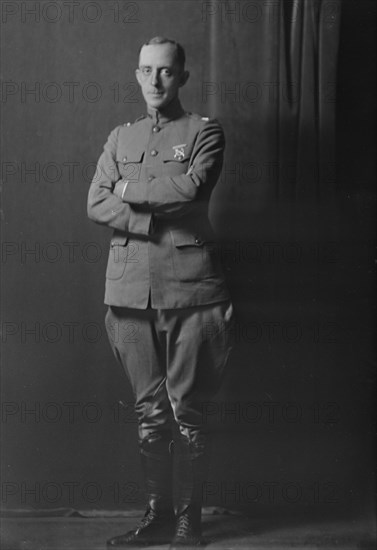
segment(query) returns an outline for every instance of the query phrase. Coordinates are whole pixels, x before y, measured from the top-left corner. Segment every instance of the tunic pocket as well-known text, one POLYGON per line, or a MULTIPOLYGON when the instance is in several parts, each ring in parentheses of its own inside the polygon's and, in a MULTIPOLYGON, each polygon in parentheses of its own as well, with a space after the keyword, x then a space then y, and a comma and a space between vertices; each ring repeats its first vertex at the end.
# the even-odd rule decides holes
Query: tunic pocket
POLYGON ((122 178, 126 180, 133 181, 139 181, 142 162, 144 154, 144 151, 140 150, 128 150, 123 153, 120 151, 117 152, 117 164, 119 173, 122 178))
POLYGON ((176 146, 178 147, 172 147, 168 149, 163 150, 161 154, 163 162, 176 162, 181 163, 188 162, 190 159, 192 150, 186 146, 182 147, 176 146))
POLYGON ((191 150, 190 152, 187 147, 182 149, 176 149, 172 148, 162 151, 161 156, 163 164, 164 175, 172 177, 183 174, 187 172, 191 155, 191 150))
POLYGON ((176 231, 171 231, 173 243, 173 260, 175 273, 180 281, 194 282, 218 276, 220 274, 215 249, 215 242, 209 238, 198 233, 194 234, 176 231))

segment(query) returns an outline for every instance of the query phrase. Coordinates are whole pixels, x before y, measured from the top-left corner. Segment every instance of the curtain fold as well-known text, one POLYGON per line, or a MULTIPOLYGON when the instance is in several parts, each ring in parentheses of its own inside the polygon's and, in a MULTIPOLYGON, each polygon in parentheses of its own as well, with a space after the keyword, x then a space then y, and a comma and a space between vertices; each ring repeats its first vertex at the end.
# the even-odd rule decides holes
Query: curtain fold
POLYGON ((335 188, 335 144, 336 72, 339 38, 341 4, 339 0, 329 2, 322 0, 306 0, 290 2, 282 0, 280 16, 280 50, 279 76, 281 82, 286 82, 289 91, 285 98, 279 95, 279 107, 277 115, 279 119, 279 174, 285 174, 291 166, 292 178, 287 183, 281 176, 278 183, 278 197, 290 199, 320 200, 332 195, 335 188))
POLYGON ((249 166, 240 177, 232 179, 230 170, 225 176, 229 196, 237 209, 256 211, 268 208, 272 200, 285 201, 319 201, 332 194, 335 188, 335 145, 336 73, 339 39, 341 0, 283 0, 271 3, 260 0, 252 3, 255 9, 251 13, 250 2, 217 2, 216 14, 209 24, 207 65, 214 92, 207 100, 210 113, 224 121, 228 141, 226 166, 249 166))
MULTIPOLYGON (((263 0, 257 0, 251 4, 259 9, 247 12, 242 6, 249 6, 249 2, 240 2, 239 12, 235 11, 236 2, 217 2, 216 15, 208 28, 208 62, 214 65, 210 70, 214 92, 210 101, 211 114, 218 117, 224 126, 227 142, 224 168, 211 200, 210 218, 218 235, 225 242, 255 243, 255 247, 267 254, 268 243, 276 243, 277 249, 282 250, 287 242, 303 242, 314 249, 317 243, 328 239, 339 213, 335 190, 335 138, 336 82, 341 6, 340 0, 282 0, 270 3, 263 0)), ((266 261, 259 270, 260 282, 274 299, 289 285, 301 285, 302 272, 285 270, 282 263, 266 261)), ((231 272, 242 297, 257 290, 255 265, 232 265, 231 272)), ((307 283, 307 293, 315 293, 307 283)))

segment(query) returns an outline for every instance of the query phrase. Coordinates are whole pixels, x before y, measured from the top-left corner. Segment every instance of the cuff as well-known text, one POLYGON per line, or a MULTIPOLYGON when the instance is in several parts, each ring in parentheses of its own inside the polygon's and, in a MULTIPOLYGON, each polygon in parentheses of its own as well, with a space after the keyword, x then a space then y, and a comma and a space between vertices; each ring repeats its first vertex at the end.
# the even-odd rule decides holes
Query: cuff
POLYGON ((151 223, 152 214, 148 212, 137 212, 131 208, 131 210, 128 225, 128 232, 133 233, 144 235, 149 235, 150 233, 149 231, 151 223))
POLYGON ((142 181, 125 181, 122 190, 122 200, 131 204, 142 204, 148 202, 148 194, 150 190, 150 186, 142 181))

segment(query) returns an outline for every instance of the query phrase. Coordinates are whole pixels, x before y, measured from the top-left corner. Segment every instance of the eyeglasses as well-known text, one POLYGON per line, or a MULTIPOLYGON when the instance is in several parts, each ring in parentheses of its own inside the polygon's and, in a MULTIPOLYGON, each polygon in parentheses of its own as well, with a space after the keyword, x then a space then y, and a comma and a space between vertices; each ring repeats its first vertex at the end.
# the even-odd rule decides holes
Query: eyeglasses
MULTIPOLYGON (((150 77, 153 73, 152 68, 148 66, 142 66, 138 68, 138 69, 143 77, 150 77)), ((158 76, 165 77, 169 77, 174 76, 174 74, 173 70, 165 67, 158 70, 158 76)))

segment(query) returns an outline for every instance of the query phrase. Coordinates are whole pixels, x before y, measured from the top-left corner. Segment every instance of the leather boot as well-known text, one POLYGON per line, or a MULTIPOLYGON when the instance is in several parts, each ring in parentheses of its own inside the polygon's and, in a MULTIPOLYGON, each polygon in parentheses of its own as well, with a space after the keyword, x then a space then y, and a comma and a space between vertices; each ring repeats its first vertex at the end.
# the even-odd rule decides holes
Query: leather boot
POLYGON ((208 467, 208 453, 206 437, 203 433, 196 433, 195 438, 187 437, 181 434, 180 441, 180 449, 178 473, 180 488, 180 492, 177 510, 176 528, 175 533, 170 549, 171 550, 186 548, 192 548, 206 544, 206 541, 202 538, 201 523, 202 492, 204 483, 207 477, 208 467))
POLYGON ((175 517, 172 502, 172 467, 171 438, 160 434, 154 434, 140 442, 140 448, 142 467, 146 483, 146 489, 148 502, 145 514, 137 527, 123 535, 117 536, 107 541, 107 549, 116 548, 117 550, 134 546, 146 546, 156 544, 166 544, 170 542, 174 533, 175 517))

